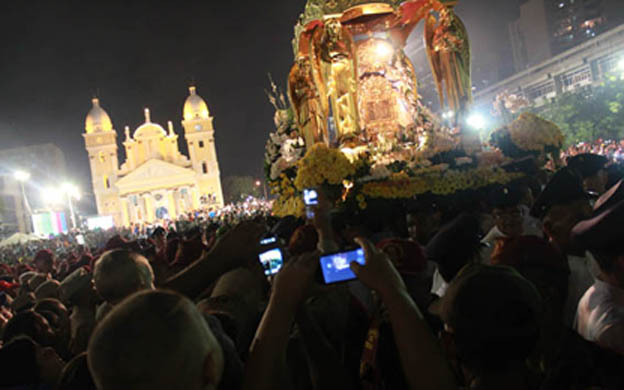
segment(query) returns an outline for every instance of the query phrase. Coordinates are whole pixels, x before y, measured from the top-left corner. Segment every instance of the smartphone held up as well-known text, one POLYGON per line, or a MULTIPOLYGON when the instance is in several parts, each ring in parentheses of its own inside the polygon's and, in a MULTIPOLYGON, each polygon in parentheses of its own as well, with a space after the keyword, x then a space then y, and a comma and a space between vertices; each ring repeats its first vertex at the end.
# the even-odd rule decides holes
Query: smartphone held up
POLYGON ((318 192, 314 189, 304 189, 303 193, 304 203, 306 207, 306 215, 308 219, 314 218, 314 212, 313 207, 318 205, 318 192))
POLYGON ((351 262, 356 262, 362 265, 365 265, 365 259, 364 250, 361 248, 330 254, 326 254, 320 257, 320 281, 326 284, 331 284, 349 281, 356 279, 356 275, 351 271, 350 266, 351 262))

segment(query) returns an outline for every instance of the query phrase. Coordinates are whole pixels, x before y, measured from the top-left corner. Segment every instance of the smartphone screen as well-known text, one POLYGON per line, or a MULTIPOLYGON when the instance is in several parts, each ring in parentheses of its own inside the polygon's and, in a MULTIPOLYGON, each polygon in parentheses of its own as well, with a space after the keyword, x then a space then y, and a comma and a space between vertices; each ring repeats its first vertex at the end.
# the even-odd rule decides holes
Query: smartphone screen
POLYGON ((317 205, 318 203, 318 195, 316 190, 312 189, 304 189, 303 195, 304 197, 304 202, 306 206, 310 206, 317 205))
POLYGON ((281 250, 279 248, 275 248, 266 251, 259 254, 259 258, 265 271, 265 275, 269 276, 277 273, 281 268, 283 264, 283 258, 281 250))
POLYGON ((364 252, 362 248, 359 248, 354 250, 350 251, 326 255, 320 257, 320 266, 324 281, 327 284, 336 283, 355 279, 356 277, 349 267, 351 262, 355 261, 363 265, 365 264, 364 252))
POLYGON ((260 243, 262 245, 266 245, 274 243, 278 242, 277 241, 277 237, 273 236, 274 237, 268 237, 261 240, 260 243))

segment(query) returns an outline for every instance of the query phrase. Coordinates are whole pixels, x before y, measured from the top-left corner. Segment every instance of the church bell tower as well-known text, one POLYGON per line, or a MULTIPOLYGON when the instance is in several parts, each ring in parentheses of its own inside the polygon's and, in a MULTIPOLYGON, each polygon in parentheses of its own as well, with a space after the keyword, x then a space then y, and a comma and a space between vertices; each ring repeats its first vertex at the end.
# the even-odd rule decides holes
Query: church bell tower
POLYGON ((113 216, 115 223, 119 225, 121 216, 119 210, 118 197, 114 186, 117 179, 118 171, 118 165, 117 144, 116 140, 117 134, 107 113, 100 105, 98 98, 93 98, 92 101, 93 106, 86 117, 84 138, 86 148, 88 153, 91 172, 93 189, 95 196, 98 214, 113 216))
POLYGON ((219 167, 214 139, 213 117, 210 116, 206 103, 196 92, 196 88, 192 85, 189 89, 189 95, 186 100, 183 109, 183 119, 182 124, 185 130, 185 137, 187 142, 190 159, 192 163, 192 169, 196 172, 198 180, 198 194, 202 207, 217 206, 221 207, 224 203, 221 185, 219 167))

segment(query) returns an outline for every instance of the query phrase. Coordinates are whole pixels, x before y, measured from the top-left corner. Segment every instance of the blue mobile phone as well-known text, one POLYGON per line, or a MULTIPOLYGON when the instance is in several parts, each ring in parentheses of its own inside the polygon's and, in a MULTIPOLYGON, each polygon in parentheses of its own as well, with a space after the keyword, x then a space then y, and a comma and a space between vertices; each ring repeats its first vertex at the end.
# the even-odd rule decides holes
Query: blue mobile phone
POLYGON ((272 244, 277 242, 277 237, 273 236, 271 237, 267 237, 261 240, 260 243, 261 245, 265 245, 272 244))
POLYGON ((359 248, 349 251, 325 255, 320 257, 320 268, 324 283, 327 284, 337 283, 356 279, 356 275, 351 270, 349 266, 351 262, 355 261, 362 265, 366 264, 365 263, 364 249, 359 248))
POLYGON ((316 190, 314 189, 304 189, 303 195, 304 199, 304 203, 306 206, 310 206, 317 205, 318 203, 318 194, 316 190))
POLYGON ((259 259, 265 271, 265 275, 269 276, 277 273, 281 268, 283 264, 283 255, 281 249, 276 248, 265 251, 259 254, 259 259))

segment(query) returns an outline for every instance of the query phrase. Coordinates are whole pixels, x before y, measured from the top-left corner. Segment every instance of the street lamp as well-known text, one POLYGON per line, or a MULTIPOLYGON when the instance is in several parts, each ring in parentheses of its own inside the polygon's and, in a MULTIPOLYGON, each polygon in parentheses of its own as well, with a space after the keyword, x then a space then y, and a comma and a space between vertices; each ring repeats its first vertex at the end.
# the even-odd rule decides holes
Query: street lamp
POLYGON ((72 226, 75 229, 77 226, 75 213, 73 201, 81 198, 79 189, 76 186, 69 183, 65 183, 59 188, 50 188, 46 189, 42 195, 44 200, 47 204, 54 205, 59 205, 63 203, 66 196, 67 198, 72 226))
MULTIPOLYGON (((22 198, 27 215, 28 213, 29 219, 32 217, 32 212, 25 192, 24 183, 28 181, 31 177, 30 173, 22 170, 14 171, 14 178, 19 182, 21 191, 22 198)), ((26 221, 25 224, 30 227, 30 221, 26 221)), ((26 230, 30 230, 30 228, 26 226, 26 230)))
POLYGON ((76 229, 77 226, 73 203, 74 199, 78 201, 80 200, 80 194, 79 190, 75 185, 68 183, 64 183, 62 187, 63 191, 67 197, 68 201, 71 219, 73 228, 76 229))
POLYGON ((14 173, 14 176, 17 181, 24 183, 22 182, 24 182, 29 180, 31 176, 29 172, 19 170, 14 173))
POLYGON ((254 184, 255 184, 255 186, 259 188, 262 184, 263 187, 264 197, 265 201, 267 198, 267 191, 266 187, 260 180, 256 180, 254 184))

